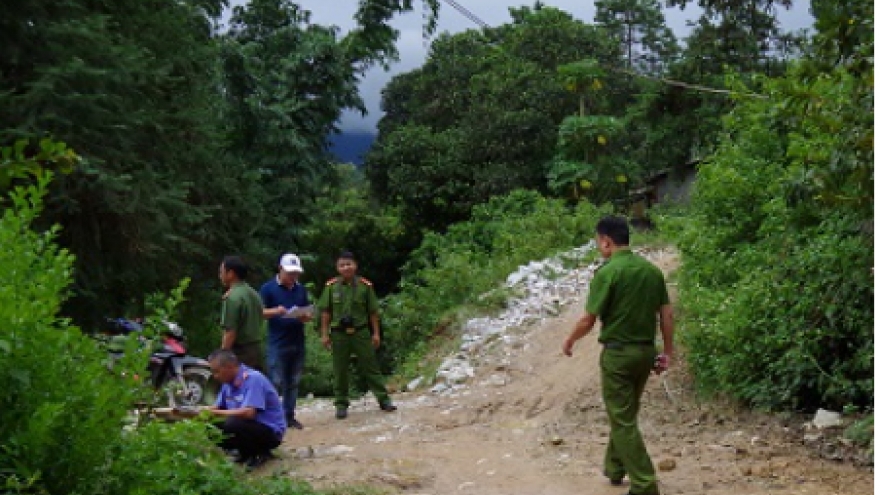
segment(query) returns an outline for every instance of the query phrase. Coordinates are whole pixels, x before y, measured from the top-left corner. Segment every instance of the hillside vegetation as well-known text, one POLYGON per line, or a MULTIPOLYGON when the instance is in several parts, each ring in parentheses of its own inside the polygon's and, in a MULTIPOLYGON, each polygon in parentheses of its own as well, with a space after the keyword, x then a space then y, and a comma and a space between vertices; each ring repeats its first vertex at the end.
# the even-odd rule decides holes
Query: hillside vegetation
MULTIPOLYGON (((700 161, 691 204, 672 215, 650 214, 664 236, 681 249, 681 342, 699 388, 759 408, 794 411, 828 408, 869 415, 873 412, 873 2, 813 0, 814 33, 785 33, 772 14, 790 1, 700 1, 701 18, 688 38, 677 42, 666 27, 658 0, 599 1, 594 24, 541 4, 511 9, 511 20, 502 26, 437 36, 425 66, 396 77, 386 89, 380 133, 363 171, 328 160, 327 139, 343 109, 362 108, 356 82, 368 67, 394 60, 396 32, 387 24, 394 15, 414 9, 411 1, 365 0, 355 13, 359 28, 343 36, 337 29, 312 23, 309 14, 291 1, 257 0, 233 9, 229 31, 216 30, 224 2, 118 2, 107 5, 75 0, 58 4, 16 3, 0 14, 0 109, 0 254, 0 383, 8 393, 0 401, 0 487, 10 493, 312 493, 312 488, 276 478, 243 484, 219 452, 207 448, 211 430, 199 421, 176 425, 132 423, 126 412, 145 390, 131 378, 145 368, 145 352, 132 352, 120 375, 110 372, 88 337, 106 317, 148 315, 182 321, 194 352, 205 356, 220 341, 218 264, 223 254, 244 253, 254 269, 253 285, 272 275, 278 254, 294 250, 306 260, 306 283, 316 298, 340 248, 353 249, 383 297, 383 365, 390 374, 414 371, 438 337, 454 338, 460 314, 497 308, 505 302, 501 282, 520 264, 587 242, 600 215, 639 212, 650 176, 700 161)), ((329 356, 311 347, 302 393, 329 392, 329 356)), ((430 0, 425 30, 430 33, 439 3, 430 0)))

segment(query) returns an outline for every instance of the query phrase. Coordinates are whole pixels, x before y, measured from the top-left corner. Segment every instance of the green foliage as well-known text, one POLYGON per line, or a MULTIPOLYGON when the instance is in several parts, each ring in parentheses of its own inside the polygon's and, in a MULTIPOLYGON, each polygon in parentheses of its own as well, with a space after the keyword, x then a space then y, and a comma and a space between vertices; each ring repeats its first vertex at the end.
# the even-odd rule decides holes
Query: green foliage
MULTIPOLYGON (((680 53, 665 65, 664 76, 670 79, 711 88, 725 88, 729 74, 734 74, 743 85, 736 89, 760 93, 758 75, 780 76, 792 60, 799 56, 805 41, 804 33, 787 33, 782 31, 774 14, 775 6, 790 7, 791 1, 762 0, 747 2, 730 2, 718 0, 671 0, 667 4, 681 6, 697 3, 704 9, 680 53)), ((686 163, 705 158, 714 152, 722 131, 722 117, 731 111, 735 103, 728 95, 670 85, 659 85, 651 81, 642 81, 636 105, 628 109, 627 135, 632 136, 633 161, 641 164, 645 169, 656 171, 672 168, 683 169, 686 163)))
MULTIPOLYGON (((412 72, 395 77, 384 91, 382 104, 386 114, 380 122, 380 136, 374 148, 367 156, 366 170, 374 195, 383 203, 400 206, 406 225, 440 231, 451 223, 465 220, 474 206, 519 188, 546 190, 546 165, 553 156, 558 121, 578 107, 578 96, 566 92, 556 77, 557 66, 591 57, 603 63, 614 63, 617 48, 600 30, 576 20, 557 8, 523 8, 510 10, 512 21, 497 28, 439 36, 432 45, 429 57, 424 66, 412 72)), ((614 105, 608 100, 601 100, 602 108, 614 105)))
POLYGON ((225 493, 237 495, 276 494, 311 495, 316 493, 305 483, 273 477, 261 477, 245 478, 240 468, 229 461, 219 448, 209 448, 210 443, 216 441, 219 432, 207 422, 194 420, 170 424, 158 422, 152 422, 124 435, 125 446, 117 451, 108 477, 109 482, 105 493, 138 495, 155 494, 200 494, 225 493))
POLYGON ((858 445, 864 447, 868 447, 873 454, 874 436, 874 415, 872 414, 858 420, 846 429, 845 437, 850 439, 858 445))
POLYGON ((63 143, 56 142, 44 137, 36 146, 32 146, 26 139, 17 140, 13 146, 0 148, 0 191, 7 190, 14 179, 23 179, 34 176, 39 176, 46 169, 56 168, 59 172, 67 174, 72 171, 79 158, 76 154, 63 143))
POLYGON ((628 68, 649 73, 660 73, 666 64, 674 57, 678 50, 673 32, 666 25, 660 2, 656 0, 597 0, 595 21, 606 28, 619 42, 628 68))
POLYGON ((393 290, 399 279, 400 265, 410 251, 417 246, 420 240, 419 231, 405 229, 397 208, 383 206, 369 195, 369 189, 361 172, 352 165, 336 165, 334 180, 325 185, 315 203, 315 212, 310 226, 304 229, 300 238, 300 243, 311 268, 304 274, 304 280, 312 282, 318 293, 324 286, 325 281, 338 275, 335 268, 336 256, 343 250, 349 250, 357 255, 362 274, 372 281, 377 292, 381 296, 393 290))
POLYGON ((107 451, 97 446, 114 443, 105 430, 111 425, 120 425, 125 410, 118 405, 131 395, 122 382, 110 377, 94 344, 57 316, 72 271, 73 257, 53 244, 58 228, 39 233, 30 230, 39 213, 48 180, 47 176, 27 188, 17 188, 10 195, 12 206, 4 211, 0 221, 0 267, 3 283, 0 287, 0 352, 4 365, 0 373, 0 384, 6 392, 0 400, 0 434, 5 439, 0 454, 3 484, 30 484, 31 488, 54 493, 93 492, 107 462, 107 451))
POLYGON ((581 61, 560 66, 557 71, 561 82, 567 90, 580 95, 580 110, 578 115, 566 117, 560 124, 556 149, 557 155, 550 165, 547 176, 550 189, 558 195, 571 190, 571 199, 576 200, 583 194, 590 198, 596 205, 624 195, 628 175, 626 161, 621 159, 620 148, 617 142, 623 128, 623 121, 609 115, 587 115, 588 100, 594 107, 602 89, 605 72, 594 58, 581 61), (586 95, 596 93, 589 101, 586 95))
MULTIPOLYGON (((793 67, 785 78, 765 81, 762 90, 771 98, 743 100, 725 121, 727 138, 712 159, 701 166, 692 208, 680 243, 685 263, 682 278, 683 303, 687 319, 683 338, 689 349, 690 365, 704 389, 727 393, 758 407, 812 409, 817 407, 858 409, 868 407, 873 401, 873 234, 868 225, 873 216, 873 148, 868 142, 874 131, 871 116, 873 98, 872 77, 865 59, 853 56, 820 73, 816 68, 828 66, 827 59, 808 59, 793 67)), ((868 53, 862 46, 855 53, 868 53)))
POLYGON ((598 91, 602 89, 602 81, 606 76, 606 72, 595 59, 586 59, 577 62, 561 65, 557 70, 560 80, 563 85, 567 90, 576 94, 584 95, 591 91, 598 91))
POLYGON ((588 203, 582 203, 573 208, 567 207, 562 201, 542 198, 538 193, 520 190, 503 197, 497 197, 473 209, 470 220, 450 226, 445 235, 428 233, 421 244, 412 254, 404 270, 400 293, 390 295, 383 300, 383 320, 389 352, 399 363, 406 358, 418 360, 434 337, 444 334, 454 322, 449 318, 462 305, 478 305, 480 295, 493 291, 519 265, 586 242, 591 236, 601 211, 588 203))
MULTIPOLYGON (((360 25, 342 39, 337 28, 313 24, 307 12, 287 0, 261 0, 234 8, 229 32, 219 30, 219 21, 228 2, 216 0, 142 2, 129 0, 106 3, 71 0, 47 6, 42 2, 16 2, 4 6, 0 24, 0 143, 30 142, 27 148, 15 144, 3 162, 16 152, 16 160, 43 160, 39 143, 48 136, 68 144, 82 156, 75 170, 52 183, 40 225, 62 224, 58 242, 76 254, 75 282, 64 312, 86 328, 95 328, 106 317, 143 315, 145 294, 172 289, 181 277, 193 278, 191 296, 213 299, 215 264, 206 260, 230 253, 245 253, 256 266, 270 265, 280 252, 295 248, 303 222, 290 220, 309 217, 313 199, 332 176, 325 141, 344 108, 362 109, 356 89, 357 78, 372 66, 394 59, 397 31, 388 24, 395 15, 414 9, 417 2, 406 0, 366 0, 352 11, 360 25)), ((437 0, 425 0, 427 31, 432 30, 438 5, 437 0)), ((52 166, 66 167, 75 158, 68 155, 52 166)), ((0 168, 0 185, 5 184, 10 167, 0 168)))
MULTIPOLYGON (((73 256, 56 245, 57 226, 40 233, 32 228, 39 215, 51 173, 43 175, 31 186, 14 188, 9 197, 10 205, 0 216, 0 321, 0 384, 5 393, 0 398, 0 435, 4 440, 0 450, 0 489, 3 493, 40 494, 58 493, 81 494, 229 493, 246 495, 267 494, 313 494, 309 487, 282 479, 242 480, 242 475, 213 444, 218 431, 201 422, 131 424, 129 411, 142 386, 132 377, 146 368, 149 345, 108 370, 102 349, 58 313, 72 278, 73 256)), ((185 288, 185 282, 168 298, 153 297, 156 321, 172 316, 185 288)))

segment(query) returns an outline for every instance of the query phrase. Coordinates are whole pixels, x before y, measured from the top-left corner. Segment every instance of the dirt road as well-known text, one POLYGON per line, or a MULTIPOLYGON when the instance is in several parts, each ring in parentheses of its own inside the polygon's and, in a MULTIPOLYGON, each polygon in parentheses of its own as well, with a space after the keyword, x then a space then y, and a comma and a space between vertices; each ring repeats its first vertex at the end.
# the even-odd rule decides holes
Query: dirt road
MULTIPOLYGON (((348 420, 335 420, 331 402, 322 399, 303 404, 297 416, 306 427, 303 431, 289 430, 281 448, 282 458, 266 465, 259 473, 274 472, 304 479, 319 487, 371 486, 388 493, 431 495, 467 494, 496 495, 622 495, 628 488, 610 486, 600 472, 608 429, 599 389, 597 331, 578 343, 573 359, 561 355, 561 343, 581 313, 582 304, 572 304, 557 317, 517 330, 521 345, 481 349, 484 355, 467 387, 446 396, 425 389, 393 395, 400 409, 393 414, 380 411, 373 400, 354 402, 348 420)), ((673 402, 659 377, 651 377, 642 403, 641 428, 658 471, 662 493, 722 495, 873 494, 873 471, 819 459, 805 448, 796 434, 772 418, 749 412, 738 413, 714 403, 698 403, 685 386, 680 371, 668 377, 673 402)), ((674 254, 660 252, 653 261, 668 271, 677 265, 674 254)))

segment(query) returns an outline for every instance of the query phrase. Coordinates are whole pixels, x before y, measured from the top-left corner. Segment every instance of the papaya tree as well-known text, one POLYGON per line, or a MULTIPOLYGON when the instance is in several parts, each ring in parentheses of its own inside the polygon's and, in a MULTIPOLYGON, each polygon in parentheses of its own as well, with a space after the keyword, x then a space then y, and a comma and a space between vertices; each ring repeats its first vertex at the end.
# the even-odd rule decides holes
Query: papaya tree
POLYGON ((596 101, 604 87, 603 81, 607 76, 606 72, 594 58, 559 66, 557 71, 560 81, 566 90, 578 96, 578 114, 566 117, 559 126, 556 155, 550 165, 547 177, 550 189, 575 201, 586 195, 594 202, 608 201, 621 192, 628 180, 626 163, 614 149, 613 142, 620 136, 624 123, 614 116, 588 113, 592 101, 596 101))

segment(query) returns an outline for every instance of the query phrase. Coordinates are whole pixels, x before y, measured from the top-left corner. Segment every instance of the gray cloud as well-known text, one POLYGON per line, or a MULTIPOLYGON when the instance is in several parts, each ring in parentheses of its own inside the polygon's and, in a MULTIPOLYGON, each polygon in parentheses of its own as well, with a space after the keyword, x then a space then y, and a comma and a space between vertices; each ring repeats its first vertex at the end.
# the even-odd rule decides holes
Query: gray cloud
MULTIPOLYGON (((422 27, 424 21, 422 10, 417 7, 416 11, 397 17, 391 24, 402 33, 398 42, 400 61, 392 64, 390 72, 376 67, 365 74, 360 87, 368 112, 364 117, 358 112, 346 112, 341 119, 341 126, 344 130, 374 132, 376 124, 381 116, 380 106, 381 90, 395 74, 409 71, 422 65, 427 55, 430 41, 423 38, 422 27)), ((356 24, 352 18, 357 8, 358 0, 300 0, 297 4, 313 13, 312 21, 319 24, 337 25, 344 34, 356 24)), ((534 5, 534 1, 512 0, 458 0, 458 2, 492 27, 510 21, 508 8, 526 5, 534 5)), ((780 10, 779 17, 783 28, 789 30, 808 28, 813 24, 807 1, 797 1, 791 10, 780 10)), ((438 32, 459 32, 477 27, 474 23, 441 1, 441 9, 438 25, 438 32)), ((666 22, 680 39, 689 33, 688 21, 696 20, 701 12, 698 7, 690 6, 683 11, 677 8, 665 10, 666 22)), ((543 0, 546 5, 561 9, 586 22, 592 22, 595 14, 595 8, 592 2, 581 0, 543 0)))

